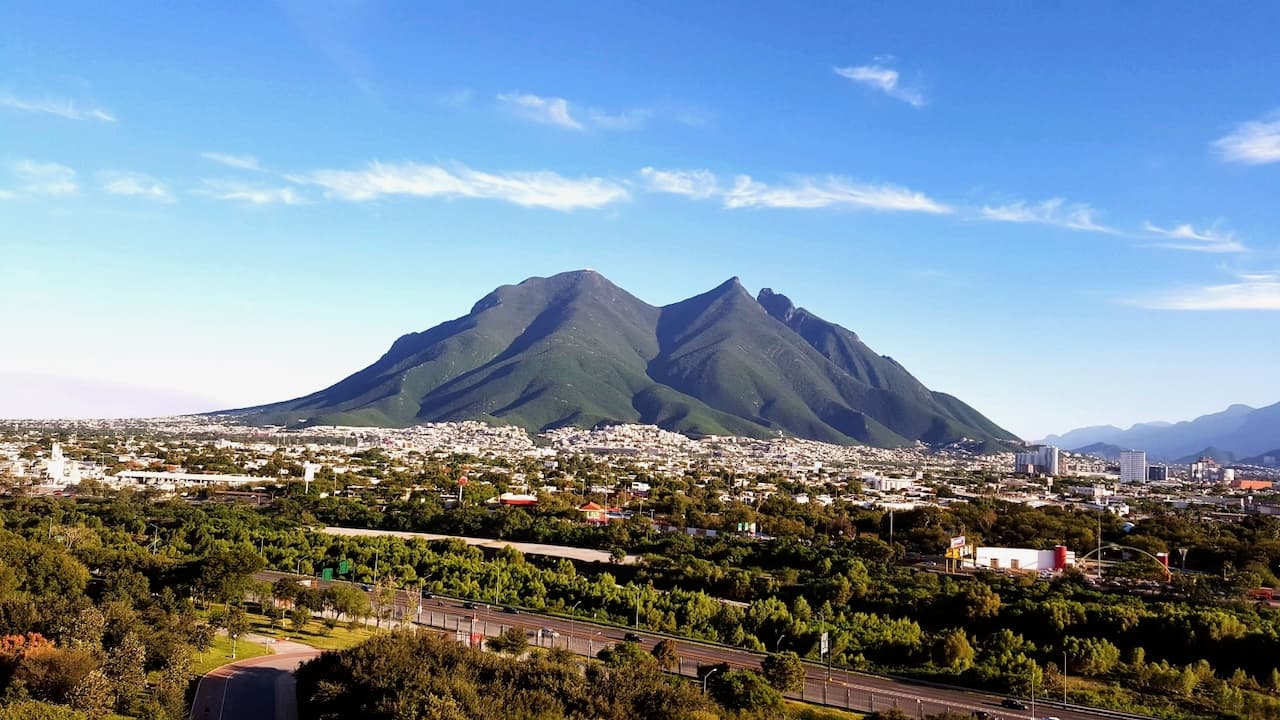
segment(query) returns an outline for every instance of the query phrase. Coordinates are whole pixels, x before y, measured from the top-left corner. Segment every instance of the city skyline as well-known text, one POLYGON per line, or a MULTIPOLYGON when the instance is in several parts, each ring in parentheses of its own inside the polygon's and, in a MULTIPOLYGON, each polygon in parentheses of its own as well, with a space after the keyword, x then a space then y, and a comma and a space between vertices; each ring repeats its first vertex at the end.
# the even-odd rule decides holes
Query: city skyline
POLYGON ((1280 169, 1280 99, 1264 91, 1280 69, 1280 55, 1258 15, 1145 3, 1125 7, 932 9, 928 18, 898 8, 786 11, 782 5, 709 6, 660 10, 590 8, 561 13, 515 7, 491 17, 466 7, 283 4, 256 8, 164 8, 133 19, 110 8, 58 9, 19 1, 0 12, 0 189, 2 302, 15 309, 0 324, 16 350, 0 357, 0 394, 13 406, 42 382, 78 386, 68 401, 108 407, 92 387, 132 388, 147 407, 197 411, 278 401, 317 390, 374 361, 397 337, 460 316, 495 286, 590 266, 655 306, 701 292, 736 274, 752 292, 768 286, 857 333, 875 350, 893 356, 932 388, 956 395, 1026 440, 1087 425, 1186 420, 1241 402, 1258 407, 1280 400, 1270 361, 1280 347, 1266 328, 1280 308, 1280 251, 1272 197, 1280 169))

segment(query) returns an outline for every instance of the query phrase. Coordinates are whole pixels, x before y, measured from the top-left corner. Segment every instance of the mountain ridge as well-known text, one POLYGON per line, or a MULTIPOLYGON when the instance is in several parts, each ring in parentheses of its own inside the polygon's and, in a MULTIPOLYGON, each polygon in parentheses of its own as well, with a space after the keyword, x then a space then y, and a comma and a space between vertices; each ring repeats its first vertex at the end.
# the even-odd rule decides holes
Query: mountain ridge
POLYGON ((1126 429, 1109 425, 1088 427, 1046 437, 1041 443, 1071 448, 1102 443, 1146 451, 1151 459, 1178 462, 1211 447, 1239 458, 1260 455, 1280 444, 1280 403, 1258 408, 1236 402, 1219 412, 1206 414, 1187 421, 1138 423, 1126 429))
POLYGON ((966 440, 1007 448, 1019 440, 955 397, 930 390, 892 359, 874 353, 851 331, 824 320, 767 288, 754 298, 735 276, 706 292, 661 307, 651 306, 592 270, 532 278, 497 288, 476 302, 468 314, 420 332, 404 334, 373 364, 315 393, 279 403, 228 411, 249 423, 294 425, 331 424, 402 426, 423 422, 472 419, 539 430, 568 425, 588 427, 603 423, 642 422, 693 435, 795 436, 837 443, 863 443, 891 448, 917 442, 944 444, 966 440))

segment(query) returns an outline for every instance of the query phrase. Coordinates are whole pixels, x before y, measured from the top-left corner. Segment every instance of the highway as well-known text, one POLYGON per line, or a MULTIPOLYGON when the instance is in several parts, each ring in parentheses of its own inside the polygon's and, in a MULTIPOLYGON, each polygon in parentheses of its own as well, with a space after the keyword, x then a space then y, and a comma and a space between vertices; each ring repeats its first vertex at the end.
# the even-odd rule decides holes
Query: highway
MULTIPOLYGON (((527 629, 532 645, 563 647, 581 655, 594 656, 603 646, 624 640, 625 629, 578 620, 525 612, 510 614, 499 607, 476 603, 475 609, 463 608, 463 601, 438 596, 424 600, 420 607, 417 593, 397 592, 393 616, 398 623, 432 628, 448 633, 460 641, 475 644, 514 625, 527 629), (554 635, 543 636, 543 628, 553 631, 554 635)), ((1009 710, 1000 705, 1004 697, 910 680, 833 669, 828 682, 826 668, 815 663, 807 665, 807 676, 803 691, 788 697, 864 712, 897 707, 914 718, 949 710, 967 714, 982 710, 1004 720, 1028 720, 1033 717, 1029 710, 1009 710)), ((672 638, 678 646, 680 675, 695 676, 698 665, 727 664, 730 668, 758 669, 763 655, 732 647, 672 638)), ((1128 714, 1036 702, 1034 718, 1054 717, 1063 720, 1091 720, 1142 717, 1128 714)), ((669 637, 638 630, 643 648, 651 649, 657 641, 669 637)), ((267 571, 254 576, 261 581, 272 581, 281 577, 298 577, 292 574, 267 571)), ((327 582, 312 578, 313 585, 323 587, 339 581, 327 582)))

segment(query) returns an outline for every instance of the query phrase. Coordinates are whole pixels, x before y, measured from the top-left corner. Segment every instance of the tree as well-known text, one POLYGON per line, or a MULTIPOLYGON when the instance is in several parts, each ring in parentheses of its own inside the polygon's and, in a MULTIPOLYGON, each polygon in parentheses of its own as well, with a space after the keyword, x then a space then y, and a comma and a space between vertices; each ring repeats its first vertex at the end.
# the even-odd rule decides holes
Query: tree
POLYGON ((161 671, 154 690, 155 698, 168 714, 172 718, 182 717, 185 706, 185 694, 191 678, 191 655, 185 647, 177 647, 169 654, 161 671))
POLYGON ((748 670, 734 670, 722 673, 711 676, 708 689, 714 699, 726 709, 751 713, 755 713, 780 707, 783 701, 782 694, 772 686, 758 673, 748 670))
POLYGON ((249 628, 249 622, 247 614, 242 605, 233 605, 228 608, 224 618, 224 627, 226 628, 228 636, 232 642, 232 659, 235 659, 236 653, 237 641, 249 628))
POLYGON ((312 617, 311 611, 304 607, 299 606, 294 608, 289 614, 290 618, 290 623, 295 632, 301 633, 306 628, 312 617))
POLYGON ((498 636, 489 639, 486 643, 487 647, 496 652, 513 656, 520 656, 527 650, 528 640, 525 628, 514 626, 505 629, 498 636))
POLYGON ((973 664, 976 654, 974 649, 965 631, 957 628, 942 633, 934 642, 934 663, 939 666, 958 671, 966 670, 973 664))
POLYGON ((669 671, 676 667, 679 663, 678 647, 674 641, 670 639, 664 639, 657 642, 651 651, 651 653, 662 669, 669 671))
POLYGON ((114 689, 117 710, 127 714, 133 703, 145 690, 146 682, 145 668, 146 656, 146 648, 135 633, 129 631, 118 645, 109 652, 102 670, 114 689))
POLYGON ((87 720, 85 715, 65 706, 30 700, 25 700, 0 706, 0 720, 87 720))
POLYGON ((82 681, 75 686, 68 696, 68 704, 74 709, 82 713, 90 720, 99 720, 107 715, 110 711, 114 697, 111 680, 100 670, 93 670, 82 681))
POLYGON ((795 652, 771 653, 761 661, 761 667, 764 678, 774 688, 784 693, 799 690, 803 685, 806 674, 803 663, 795 652))

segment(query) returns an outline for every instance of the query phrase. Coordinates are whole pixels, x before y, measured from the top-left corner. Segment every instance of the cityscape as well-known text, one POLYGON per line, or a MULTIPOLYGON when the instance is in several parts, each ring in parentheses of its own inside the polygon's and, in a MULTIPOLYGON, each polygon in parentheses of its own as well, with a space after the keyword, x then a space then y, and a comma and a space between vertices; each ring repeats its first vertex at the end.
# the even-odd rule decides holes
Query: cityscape
POLYGON ((0 443, 0 720, 1272 720, 1280 717, 1280 358, 1280 224, 1274 199, 1280 167, 1280 7, 1178 4, 652 3, 475 3, 333 0, 153 5, 15 1, 0 13, 0 443))

